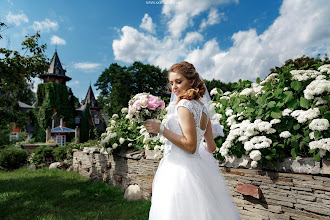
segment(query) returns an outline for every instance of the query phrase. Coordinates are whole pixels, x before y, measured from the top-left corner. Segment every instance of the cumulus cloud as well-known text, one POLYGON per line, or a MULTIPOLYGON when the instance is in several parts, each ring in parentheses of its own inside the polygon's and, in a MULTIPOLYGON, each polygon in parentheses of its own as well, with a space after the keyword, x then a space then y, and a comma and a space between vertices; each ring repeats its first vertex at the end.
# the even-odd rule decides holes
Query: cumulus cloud
MULTIPOLYGON (((330 53, 330 31, 329 27, 330 1, 326 0, 314 1, 288 0, 284 0, 280 9, 280 16, 262 33, 258 34, 255 29, 251 29, 234 33, 231 37, 233 44, 228 50, 221 50, 221 46, 217 39, 212 39, 205 42, 203 36, 198 32, 189 32, 184 35, 184 31, 192 20, 194 16, 204 11, 209 11, 209 16, 215 4, 225 3, 230 1, 211 0, 203 1, 194 1, 186 0, 190 4, 182 3, 182 5, 187 6, 187 12, 179 5, 170 5, 164 4, 162 12, 168 19, 167 27, 168 31, 163 38, 140 32, 134 28, 126 26, 119 31, 120 37, 113 41, 113 48, 115 59, 129 63, 136 61, 146 61, 151 64, 159 66, 162 68, 169 68, 173 63, 184 60, 188 60, 194 64, 198 72, 206 79, 219 79, 226 82, 232 82, 242 79, 254 80, 258 77, 263 78, 269 73, 269 69, 273 67, 282 65, 286 59, 293 59, 302 55, 313 56, 319 54, 330 53), (176 19, 186 22, 178 25, 176 29, 170 25, 175 24, 176 19), (180 20, 181 16, 185 19, 180 20)), ((212 24, 211 19, 212 15, 205 20, 205 27, 212 24)))
POLYGON ((20 26, 22 22, 23 23, 28 23, 29 21, 28 17, 24 14, 23 13, 21 14, 12 14, 10 11, 6 17, 6 21, 10 24, 15 24, 16 26, 20 26))
POLYGON ((54 45, 66 45, 66 41, 63 39, 55 35, 54 34, 51 38, 51 44, 54 45))
POLYGON ((98 63, 82 62, 78 62, 80 63, 74 63, 73 66, 75 69, 90 70, 99 68, 102 65, 98 63))
POLYGON ((153 22, 151 17, 147 14, 145 14, 142 20, 142 24, 141 22, 140 27, 141 28, 153 34, 155 34, 156 33, 155 28, 155 24, 153 22))
POLYGON ((222 21, 220 20, 226 20, 227 18, 224 13, 221 13, 219 14, 217 9, 215 8, 211 8, 209 13, 207 19, 203 19, 201 24, 200 25, 200 31, 204 30, 207 26, 216 25, 214 24, 218 24, 222 21))
MULTIPOLYGON (((176 37, 180 37, 183 31, 194 24, 193 19, 198 15, 208 10, 213 7, 223 4, 233 2, 238 2, 238 0, 205 0, 201 1, 189 0, 185 0, 178 4, 164 4, 163 9, 162 7, 162 12, 169 20, 167 24, 168 25, 168 29, 172 36, 176 37)), ((167 0, 163 2, 169 2, 172 0, 167 0)))
POLYGON ((55 21, 50 21, 49 19, 45 19, 45 20, 40 22, 38 21, 34 21, 33 25, 32 26, 32 27, 35 31, 48 32, 52 30, 55 30, 55 32, 58 28, 59 27, 57 22, 55 21))

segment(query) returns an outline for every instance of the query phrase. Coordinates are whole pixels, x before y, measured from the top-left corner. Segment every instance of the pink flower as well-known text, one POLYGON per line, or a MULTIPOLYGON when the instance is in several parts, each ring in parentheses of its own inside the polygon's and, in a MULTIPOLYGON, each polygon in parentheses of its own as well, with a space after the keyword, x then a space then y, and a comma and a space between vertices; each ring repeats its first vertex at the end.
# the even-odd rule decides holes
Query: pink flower
POLYGON ((138 100, 134 102, 133 106, 136 110, 140 110, 141 109, 141 105, 140 100, 138 100))
MULTIPOLYGON (((156 107, 157 109, 160 105, 162 107, 163 105, 163 101, 160 101, 157 97, 150 95, 148 98, 148 109, 152 110, 156 110, 156 107)), ((164 105, 165 107, 165 104, 164 105)))

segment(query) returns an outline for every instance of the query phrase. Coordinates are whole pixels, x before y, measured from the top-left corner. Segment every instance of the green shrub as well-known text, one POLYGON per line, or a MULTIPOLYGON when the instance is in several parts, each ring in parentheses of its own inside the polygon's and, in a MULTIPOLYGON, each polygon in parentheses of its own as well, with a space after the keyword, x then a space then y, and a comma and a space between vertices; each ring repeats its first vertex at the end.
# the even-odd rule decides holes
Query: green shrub
POLYGON ((53 148, 46 145, 42 145, 42 146, 35 148, 32 152, 30 159, 31 163, 38 165, 41 164, 49 164, 53 162, 54 160, 54 150, 53 148))
POLYGON ((65 146, 60 146, 54 149, 54 151, 53 155, 54 155, 56 161, 61 161, 68 160, 70 159, 70 155, 69 155, 72 151, 69 147, 65 146))
POLYGON ((9 170, 18 168, 26 163, 28 155, 26 151, 20 148, 10 146, 12 147, 7 147, 1 150, 0 153, 0 166, 9 170))

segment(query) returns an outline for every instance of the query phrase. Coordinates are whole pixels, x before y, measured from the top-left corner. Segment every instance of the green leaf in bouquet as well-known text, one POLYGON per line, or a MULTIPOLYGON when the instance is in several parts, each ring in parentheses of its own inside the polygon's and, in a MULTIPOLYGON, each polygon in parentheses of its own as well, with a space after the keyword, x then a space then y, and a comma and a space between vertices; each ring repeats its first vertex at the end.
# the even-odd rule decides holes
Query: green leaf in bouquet
POLYGON ((259 77, 256 79, 256 83, 259 84, 260 84, 260 80, 261 81, 259 77))
POLYGON ((256 112, 258 116, 262 115, 264 111, 262 108, 259 108, 256 112))
POLYGON ((294 99, 293 92, 291 91, 285 91, 284 93, 285 97, 284 98, 284 102, 287 103, 294 99))
POLYGON ((294 110, 298 108, 300 103, 299 102, 297 99, 294 99, 288 103, 287 104, 287 105, 289 109, 294 110))
POLYGON ((254 112, 256 110, 253 108, 249 107, 248 106, 246 111, 250 113, 254 112))
POLYGON ((326 112, 327 108, 326 106, 321 106, 319 107, 318 107, 321 115, 322 115, 326 112))
POLYGON ((236 111, 237 109, 237 113, 242 113, 240 112, 244 111, 245 107, 244 106, 241 106, 237 107, 236 111))
POLYGON ((296 80, 297 81, 292 81, 291 84, 290 84, 293 89, 299 92, 303 89, 302 83, 301 82, 296 80))
POLYGON ((306 109, 308 109, 310 106, 311 101, 303 97, 301 97, 300 100, 300 106, 306 109))

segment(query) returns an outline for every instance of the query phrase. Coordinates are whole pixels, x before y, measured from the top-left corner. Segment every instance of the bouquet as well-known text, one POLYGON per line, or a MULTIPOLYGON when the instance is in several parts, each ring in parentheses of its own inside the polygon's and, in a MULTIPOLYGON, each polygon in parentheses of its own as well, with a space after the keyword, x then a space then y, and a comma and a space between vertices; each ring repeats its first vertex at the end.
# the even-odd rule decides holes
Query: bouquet
POLYGON ((131 121, 140 123, 151 119, 152 120, 157 120, 162 111, 165 107, 165 102, 163 101, 159 98, 148 93, 137 93, 129 102, 128 113, 128 117, 131 121))

